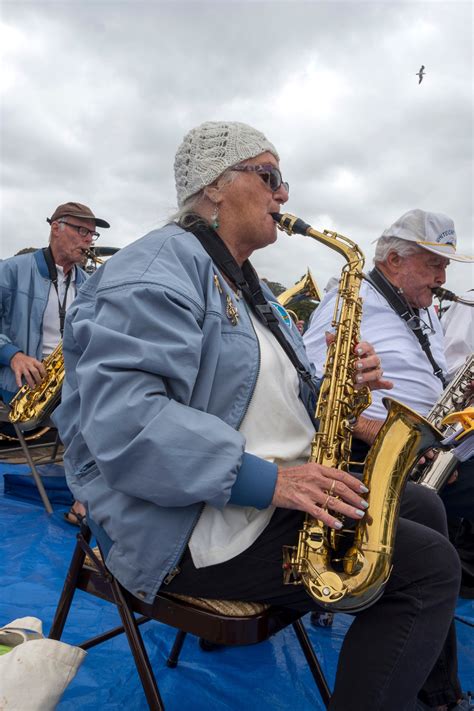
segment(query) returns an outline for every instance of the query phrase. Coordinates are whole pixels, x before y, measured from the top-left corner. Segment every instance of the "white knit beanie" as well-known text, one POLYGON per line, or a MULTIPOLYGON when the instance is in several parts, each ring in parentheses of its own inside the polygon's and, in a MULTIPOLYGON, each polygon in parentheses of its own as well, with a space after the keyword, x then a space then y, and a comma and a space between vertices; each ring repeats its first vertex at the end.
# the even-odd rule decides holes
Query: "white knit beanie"
POLYGON ((206 122, 188 132, 176 153, 174 166, 178 205, 180 208, 186 200, 204 187, 211 184, 215 180, 228 168, 237 164, 246 159, 252 158, 264 152, 271 152, 278 161, 279 156, 274 146, 265 137, 262 133, 246 124, 238 122, 206 122))

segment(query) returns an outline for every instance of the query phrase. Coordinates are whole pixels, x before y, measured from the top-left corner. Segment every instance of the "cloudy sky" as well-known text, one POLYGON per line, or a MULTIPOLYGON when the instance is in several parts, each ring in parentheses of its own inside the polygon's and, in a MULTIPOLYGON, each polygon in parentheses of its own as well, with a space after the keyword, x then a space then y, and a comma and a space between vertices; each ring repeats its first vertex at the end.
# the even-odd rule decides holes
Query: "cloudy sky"
MULTIPOLYGON (((176 207, 172 167, 174 154, 186 130, 204 121, 224 119, 248 122, 263 131, 280 151, 282 172, 292 187, 287 209, 320 230, 327 228, 339 231, 359 243, 371 265, 374 239, 404 211, 414 207, 446 213, 455 220, 459 252, 473 252, 473 12, 471 2, 322 1, 282 1, 144 2, 128 0, 2 0, 0 21, 1 91, 1 259, 26 246, 45 246, 49 234, 46 219, 60 203, 73 200, 89 204, 97 215, 110 221, 113 228, 102 233, 99 244, 121 247, 164 222, 176 207), (420 86, 415 74, 423 63, 428 73, 420 86)), ((289 286, 310 266, 321 287, 341 266, 341 258, 305 237, 280 236, 277 244, 254 255, 253 261, 261 275, 289 286)), ((473 286, 473 266, 453 263, 448 272, 447 287, 460 292, 473 286)))

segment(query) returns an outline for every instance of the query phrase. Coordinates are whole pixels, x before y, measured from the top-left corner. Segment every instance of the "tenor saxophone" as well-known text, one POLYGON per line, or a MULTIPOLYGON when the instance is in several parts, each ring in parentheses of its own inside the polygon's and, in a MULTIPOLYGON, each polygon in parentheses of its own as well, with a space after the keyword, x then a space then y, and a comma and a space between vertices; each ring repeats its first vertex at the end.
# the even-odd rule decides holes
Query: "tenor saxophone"
MULTIPOLYGON (((382 593, 390 574, 400 501, 404 486, 415 463, 426 449, 438 445, 443 436, 425 419, 401 403, 385 397, 388 415, 366 460, 362 481, 369 490, 367 497, 369 507, 363 520, 357 521, 354 529, 347 525, 338 532, 306 514, 296 547, 284 547, 284 579, 286 583, 302 584, 318 604, 328 609, 349 612, 360 611, 372 604, 382 593)), ((331 231, 318 232, 301 220, 289 214, 272 213, 279 228, 291 235, 297 233, 311 237, 342 254, 346 261, 342 271, 334 314, 335 341, 328 348, 324 377, 315 416, 320 423, 312 443, 310 461, 348 471, 353 427, 357 418, 370 403, 371 397, 367 386, 357 390, 353 383, 356 358, 354 347, 359 340, 362 306, 359 294, 363 273, 364 255, 357 245, 346 237, 331 231)))
MULTIPOLYGON (((472 399, 471 384, 474 380, 474 354, 469 356, 456 372, 452 380, 441 394, 438 400, 428 414, 427 419, 442 432, 445 437, 453 433, 454 429, 451 425, 443 425, 443 419, 449 414, 454 411, 462 410, 469 405, 472 399)), ((442 487, 459 463, 455 455, 449 451, 440 451, 435 459, 427 462, 421 472, 416 472, 413 478, 418 483, 439 493, 442 487)))
POLYGON ((23 430, 29 430, 38 426, 45 417, 49 416, 59 402, 64 375, 64 362, 62 348, 62 343, 59 343, 50 355, 45 358, 43 362, 46 371, 46 375, 39 384, 32 388, 27 384, 23 385, 11 400, 9 418, 12 423, 21 424, 23 430))

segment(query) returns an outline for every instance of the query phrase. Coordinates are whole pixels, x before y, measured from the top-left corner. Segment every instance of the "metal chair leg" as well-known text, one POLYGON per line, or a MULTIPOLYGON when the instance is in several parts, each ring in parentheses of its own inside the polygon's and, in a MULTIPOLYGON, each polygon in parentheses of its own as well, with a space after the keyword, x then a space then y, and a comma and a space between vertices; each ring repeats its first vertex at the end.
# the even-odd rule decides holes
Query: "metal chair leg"
MULTIPOLYGON (((50 639, 60 640, 73 599, 77 585, 77 582, 83 566, 85 558, 85 552, 78 543, 75 548, 68 571, 52 625, 49 634, 50 639)), ((77 539, 81 536, 89 543, 91 536, 91 531, 87 529, 82 533, 78 534, 77 539)))
POLYGON ((174 668, 177 666, 181 650, 187 633, 181 630, 177 632, 171 651, 168 658, 165 664, 170 668, 174 668))
POLYGON ((135 662, 149 707, 150 711, 164 711, 164 705, 159 692, 158 687, 144 643, 139 630, 137 622, 128 603, 126 591, 120 585, 116 579, 112 577, 111 586, 115 600, 122 622, 135 662))
POLYGON ((295 632, 317 686, 325 707, 328 708, 331 696, 331 693, 318 659, 315 653, 301 619, 292 623, 295 632))
POLYGON ((59 431, 56 436, 55 440, 51 457, 51 461, 52 463, 56 462, 56 459, 60 443, 59 431))
POLYGON ((53 509, 50 502, 44 487, 43 483, 32 458, 22 432, 20 428, 14 423, 13 424, 14 428, 22 448, 31 470, 32 475, 47 513, 52 515, 53 509))

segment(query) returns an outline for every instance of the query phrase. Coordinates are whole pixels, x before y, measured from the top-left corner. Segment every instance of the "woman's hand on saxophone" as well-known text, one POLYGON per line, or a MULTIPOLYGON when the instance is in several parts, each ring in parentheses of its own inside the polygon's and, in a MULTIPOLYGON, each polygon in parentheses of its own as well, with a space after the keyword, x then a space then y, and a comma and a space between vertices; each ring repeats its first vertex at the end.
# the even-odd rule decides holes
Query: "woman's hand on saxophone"
POLYGON ((368 492, 367 488, 355 477, 345 471, 309 462, 299 466, 278 469, 278 475, 272 503, 276 507, 301 510, 320 520, 325 524, 332 528, 338 529, 342 527, 341 522, 329 511, 333 511, 353 519, 361 519, 364 515, 367 508, 367 502, 360 496, 368 492))

